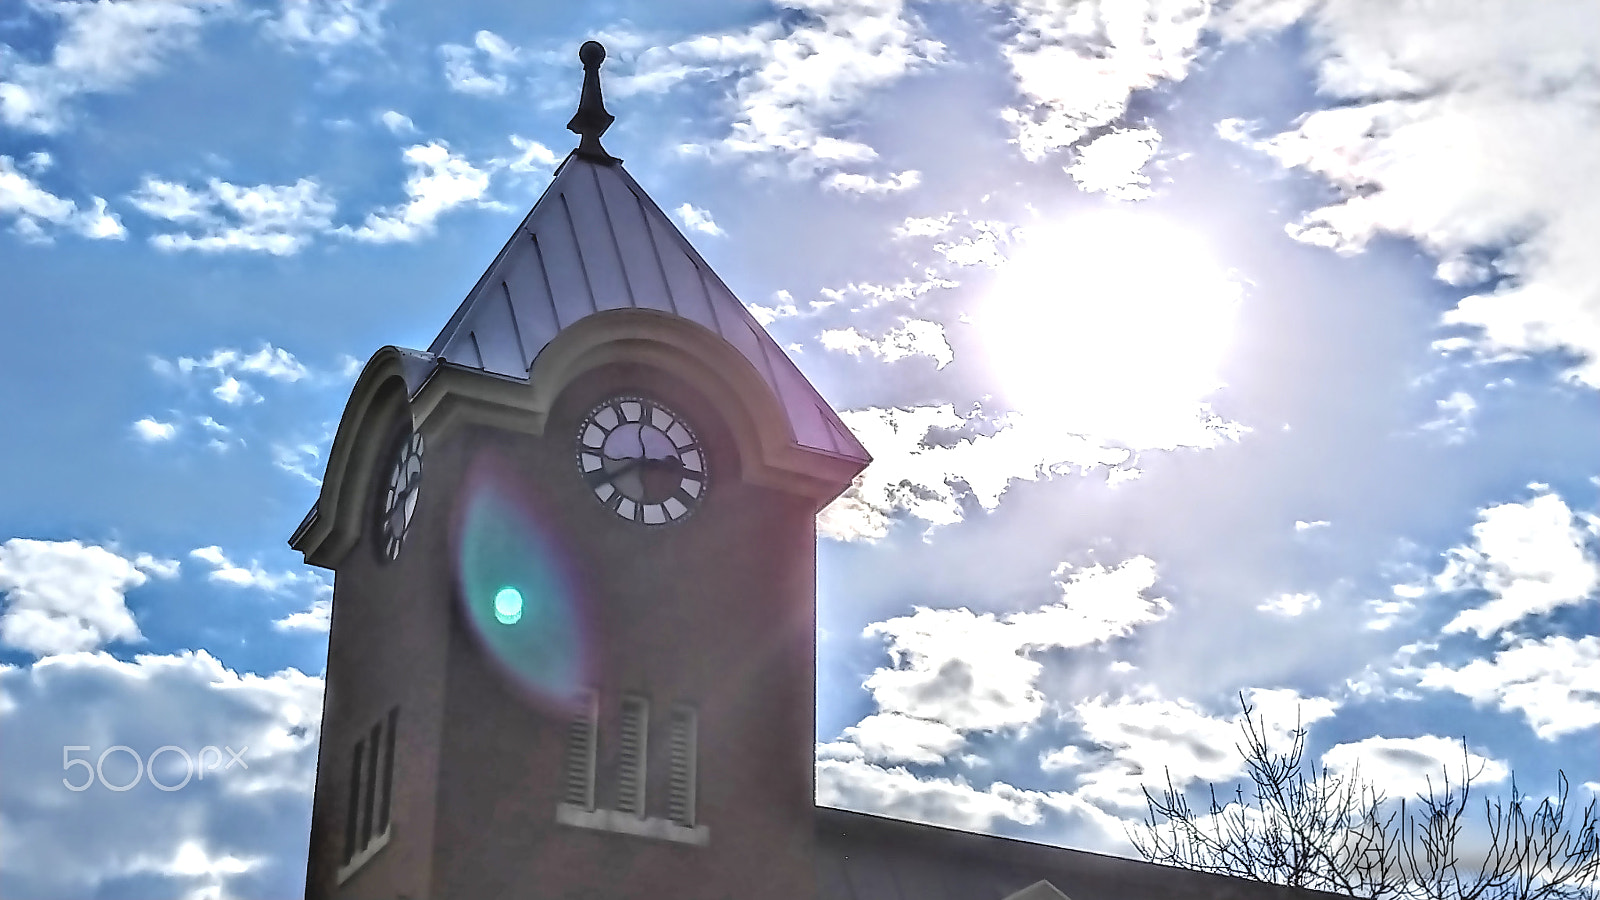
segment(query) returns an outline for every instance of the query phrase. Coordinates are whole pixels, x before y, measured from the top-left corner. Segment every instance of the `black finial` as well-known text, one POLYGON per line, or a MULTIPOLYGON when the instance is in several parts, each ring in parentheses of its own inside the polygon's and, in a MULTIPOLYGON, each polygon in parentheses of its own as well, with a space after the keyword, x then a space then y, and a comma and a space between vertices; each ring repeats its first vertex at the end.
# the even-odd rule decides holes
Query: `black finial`
POLYGON ((599 76, 599 69, 606 56, 605 48, 598 41, 589 40, 580 47, 579 56, 585 70, 579 108, 566 127, 581 137, 577 152, 580 156, 605 164, 612 164, 621 161, 606 152, 600 143, 600 138, 615 119, 604 107, 599 76))

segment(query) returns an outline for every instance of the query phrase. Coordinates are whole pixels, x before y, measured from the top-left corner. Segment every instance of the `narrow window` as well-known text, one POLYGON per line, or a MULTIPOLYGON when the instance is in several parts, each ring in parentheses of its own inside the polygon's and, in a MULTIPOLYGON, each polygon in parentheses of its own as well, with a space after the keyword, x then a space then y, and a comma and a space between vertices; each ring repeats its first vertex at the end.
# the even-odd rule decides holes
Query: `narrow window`
POLYGON ((563 799, 565 803, 591 811, 595 805, 595 778, 597 699, 594 693, 587 692, 578 699, 578 706, 569 724, 565 749, 563 799))
POLYGON ((687 827, 695 826, 697 741, 697 718, 695 708, 680 705, 673 709, 670 726, 670 761, 668 815, 674 823, 687 827))
POLYGON ((373 834, 374 801, 377 782, 377 768, 380 750, 381 723, 375 723, 371 729, 368 742, 368 758, 365 775, 365 788, 362 809, 362 824, 360 842, 360 846, 363 850, 370 842, 373 834))
POLYGON ((648 728, 648 701, 640 695, 628 695, 623 698, 619 739, 617 805, 619 811, 642 817, 645 807, 646 759, 648 728))
POLYGON ((381 792, 379 806, 377 832, 381 834, 387 831, 390 823, 393 775, 398 707, 390 709, 387 719, 384 737, 383 768, 381 792))
POLYGON ((363 743, 358 741, 354 748, 350 778, 349 797, 346 821, 346 835, 345 862, 349 862, 358 850, 359 822, 361 806, 361 789, 363 782, 363 762, 365 757, 363 743))

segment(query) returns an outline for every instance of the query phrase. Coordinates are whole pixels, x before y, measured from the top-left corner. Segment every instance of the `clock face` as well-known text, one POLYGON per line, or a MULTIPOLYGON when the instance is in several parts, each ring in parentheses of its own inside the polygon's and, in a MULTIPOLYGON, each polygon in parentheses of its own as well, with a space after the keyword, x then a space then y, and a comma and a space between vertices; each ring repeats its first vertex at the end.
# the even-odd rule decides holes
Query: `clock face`
POLYGON ((398 557, 415 512, 421 480, 423 456, 423 436, 419 433, 413 433, 400 445, 389 471, 383 492, 380 514, 382 551, 385 558, 392 561, 398 557))
POLYGON ((635 396, 621 396, 596 406, 582 421, 578 430, 577 461, 581 472, 597 500, 621 518, 646 525, 661 525, 681 520, 693 512, 702 501, 707 483, 706 459, 698 439, 683 417, 653 400, 635 396))

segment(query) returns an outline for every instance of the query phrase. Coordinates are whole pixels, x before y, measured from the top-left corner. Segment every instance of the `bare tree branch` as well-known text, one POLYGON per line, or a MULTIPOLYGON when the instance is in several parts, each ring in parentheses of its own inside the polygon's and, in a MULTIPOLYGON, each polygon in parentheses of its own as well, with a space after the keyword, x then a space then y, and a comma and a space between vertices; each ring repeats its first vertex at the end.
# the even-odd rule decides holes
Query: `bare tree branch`
POLYGON ((1438 789, 1430 776, 1427 792, 1392 805, 1377 787, 1361 779, 1359 769, 1336 773, 1305 759, 1307 731, 1298 719, 1286 750, 1274 749, 1267 725, 1240 694, 1242 743, 1237 744, 1251 788, 1239 785, 1226 803, 1211 784, 1207 811, 1198 815, 1169 772, 1159 798, 1146 786, 1147 815, 1142 825, 1128 835, 1138 852, 1150 862, 1379 900, 1596 900, 1600 887, 1600 818, 1593 798, 1579 816, 1569 817, 1569 781, 1560 771, 1558 795, 1537 801, 1521 792, 1513 776, 1508 797, 1484 799, 1482 849, 1463 859, 1462 837, 1475 779, 1481 775, 1462 740, 1463 763, 1459 780, 1444 769, 1438 789))

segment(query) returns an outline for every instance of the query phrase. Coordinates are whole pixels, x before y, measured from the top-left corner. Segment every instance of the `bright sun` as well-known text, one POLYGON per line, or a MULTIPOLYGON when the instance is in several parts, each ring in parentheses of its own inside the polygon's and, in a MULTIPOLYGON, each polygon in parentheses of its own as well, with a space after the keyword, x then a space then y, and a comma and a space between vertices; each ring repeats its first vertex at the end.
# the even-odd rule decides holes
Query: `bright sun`
POLYGON ((1136 449, 1213 445, 1228 425, 1213 417, 1205 399, 1223 385, 1218 373, 1231 337, 1240 289, 1197 236, 1159 217, 1106 210, 1026 230, 976 317, 1004 396, 1025 418, 1063 434, 1082 434, 1136 449))

